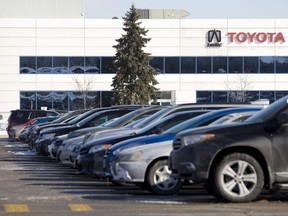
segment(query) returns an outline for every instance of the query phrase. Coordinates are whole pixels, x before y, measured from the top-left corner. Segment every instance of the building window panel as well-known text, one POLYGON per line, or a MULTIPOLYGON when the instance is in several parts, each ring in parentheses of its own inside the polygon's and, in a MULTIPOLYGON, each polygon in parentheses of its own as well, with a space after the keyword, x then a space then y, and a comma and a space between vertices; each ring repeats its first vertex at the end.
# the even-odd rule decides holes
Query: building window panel
POLYGON ((288 57, 275 57, 276 69, 276 73, 288 73, 288 57))
POLYGON ((21 92, 20 93, 20 109, 36 109, 36 92, 34 91, 29 92, 23 91, 21 92))
POLYGON ((36 72, 36 57, 20 57, 20 74, 35 74, 36 72))
POLYGON ((154 57, 149 61, 149 65, 154 68, 154 70, 158 73, 164 73, 164 58, 162 57, 154 57))
POLYGON ((179 57, 165 57, 165 73, 179 73, 179 57))
POLYGON ((276 91, 275 94, 276 98, 275 99, 277 100, 287 95, 288 95, 288 91, 276 91))
POLYGON ((260 57, 260 73, 274 73, 274 57, 260 57))
POLYGON ((102 57, 101 60, 101 65, 102 65, 101 69, 102 71, 100 72, 105 73, 107 73, 112 74, 110 73, 115 73, 114 69, 113 68, 113 58, 111 57, 102 57))
POLYGON ((229 68, 228 73, 243 73, 243 58, 241 57, 230 57, 228 58, 228 62, 229 68))
POLYGON ((196 57, 181 57, 181 73, 196 73, 196 57))
POLYGON ((85 73, 98 73, 96 74, 100 73, 100 57, 85 57, 85 73))
POLYGON ((198 57, 197 60, 197 73, 211 73, 211 57, 198 57))
POLYGON ((212 92, 210 91, 197 91, 196 96, 197 103, 211 103, 212 101, 212 92))
POLYGON ((244 73, 259 73, 259 64, 258 57, 244 57, 244 73))
POLYGON ((58 74, 68 74, 69 72, 68 61, 68 57, 53 57, 53 73, 58 74))
POLYGON ((84 72, 84 57, 70 57, 69 60, 69 69, 70 73, 83 74, 84 72))
POLYGON ((36 63, 37 67, 37 74, 51 74, 53 70, 52 63, 52 57, 38 57, 36 58, 37 64, 36 63))
POLYGON ((52 94, 53 94, 52 92, 42 91, 38 91, 36 95, 37 95, 37 108, 40 109, 42 108, 40 107, 44 107, 48 109, 52 109, 53 108, 52 105, 52 94))
POLYGON ((68 92, 66 91, 56 91, 58 92, 53 92, 53 109, 57 110, 61 110, 65 111, 69 110, 68 107, 68 92))
POLYGON ((227 91, 213 91, 213 92, 212 96, 213 94, 212 102, 215 103, 227 103, 227 91))
POLYGON ((227 57, 214 57, 212 58, 213 60, 213 73, 227 73, 227 57))

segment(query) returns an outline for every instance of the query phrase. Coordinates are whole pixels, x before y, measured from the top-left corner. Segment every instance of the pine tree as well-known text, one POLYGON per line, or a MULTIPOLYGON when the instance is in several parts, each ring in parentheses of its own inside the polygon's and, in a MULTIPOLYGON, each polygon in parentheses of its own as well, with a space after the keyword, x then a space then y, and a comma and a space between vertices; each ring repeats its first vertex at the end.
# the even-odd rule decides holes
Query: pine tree
POLYGON ((113 87, 114 99, 114 104, 148 104, 150 100, 157 101, 157 93, 158 89, 154 86, 158 84, 158 82, 155 77, 157 74, 153 68, 148 63, 151 58, 150 53, 146 53, 143 51, 144 45, 152 39, 145 37, 148 31, 140 27, 141 22, 138 21, 139 17, 133 3, 129 11, 123 16, 124 24, 123 30, 126 32, 120 36, 122 38, 116 39, 117 45, 113 46, 116 50, 114 61, 113 61, 116 73, 111 86, 113 87))

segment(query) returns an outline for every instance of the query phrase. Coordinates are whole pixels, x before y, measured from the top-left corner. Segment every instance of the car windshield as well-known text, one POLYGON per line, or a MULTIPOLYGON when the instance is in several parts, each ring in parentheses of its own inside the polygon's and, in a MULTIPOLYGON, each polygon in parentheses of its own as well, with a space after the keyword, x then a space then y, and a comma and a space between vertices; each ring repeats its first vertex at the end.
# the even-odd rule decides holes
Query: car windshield
MULTIPOLYGON (((207 125, 211 123, 217 119, 232 112, 236 113, 237 112, 249 111, 253 110, 253 108, 249 108, 252 110, 248 110, 243 108, 228 108, 230 109, 225 109, 215 110, 201 115, 188 120, 173 127, 163 133, 164 134, 175 134, 183 130, 201 126, 203 126, 207 125)), ((257 110, 257 108, 254 109, 257 110)))
POLYGON ((271 104, 265 108, 249 118, 244 122, 261 122, 269 120, 275 117, 276 114, 287 109, 288 109, 288 96, 286 96, 282 98, 271 104))
POLYGON ((134 124, 134 128, 143 128, 147 125, 148 125, 152 122, 156 120, 154 119, 158 119, 158 118, 166 113, 167 113, 167 111, 171 109, 168 108, 165 108, 161 109, 161 110, 146 118, 146 119, 135 125, 134 124))

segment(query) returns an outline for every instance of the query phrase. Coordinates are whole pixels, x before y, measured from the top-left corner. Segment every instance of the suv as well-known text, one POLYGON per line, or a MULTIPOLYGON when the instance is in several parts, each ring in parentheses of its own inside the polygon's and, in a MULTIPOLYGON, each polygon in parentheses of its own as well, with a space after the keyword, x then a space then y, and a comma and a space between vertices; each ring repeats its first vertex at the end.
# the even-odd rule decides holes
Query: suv
POLYGON ((7 132, 10 139, 13 136, 11 130, 11 129, 13 126, 23 124, 31 120, 32 119, 39 117, 56 116, 60 115, 58 112, 50 110, 49 111, 43 110, 34 110, 22 109, 18 109, 16 110, 12 110, 10 111, 10 115, 8 119, 8 125, 6 129, 7 132))
POLYGON ((169 163, 169 167, 172 171, 174 177, 196 183, 204 183, 208 192, 215 196, 231 202, 246 202, 251 201, 257 198, 264 188, 273 191, 280 188, 284 188, 288 186, 288 158, 286 154, 288 150, 287 140, 288 138, 288 96, 285 96, 254 115, 243 122, 226 125, 217 125, 182 131, 178 133, 173 142, 173 149, 170 154, 169 163))

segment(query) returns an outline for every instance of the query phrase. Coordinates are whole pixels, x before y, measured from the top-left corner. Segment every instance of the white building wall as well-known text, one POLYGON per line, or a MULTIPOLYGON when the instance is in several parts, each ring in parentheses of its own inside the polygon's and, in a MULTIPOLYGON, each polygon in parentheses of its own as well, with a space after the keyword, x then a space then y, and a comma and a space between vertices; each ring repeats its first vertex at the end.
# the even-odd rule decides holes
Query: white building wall
MULTIPOLYGON (((80 19, 8 19, 2 18, 0 22, 0 113, 8 114, 11 109, 19 108, 20 104, 19 92, 27 90, 37 91, 74 90, 72 75, 54 74, 19 74, 19 56, 112 56, 116 53, 112 46, 116 44, 115 39, 121 37, 123 20, 119 19, 104 20, 80 19)), ((150 31, 146 35, 152 39, 144 50, 155 56, 276 56, 287 55, 288 51, 288 20, 228 20, 224 19, 216 20, 203 20, 185 19, 157 20, 142 20, 142 26, 150 31), (227 39, 226 34, 233 31, 238 32, 282 32, 287 42, 283 43, 230 43, 227 39), (207 32, 212 29, 219 29, 222 33, 222 47, 206 47, 207 41, 207 32)), ((175 91, 175 103, 196 102, 196 90, 227 90, 227 85, 237 78, 235 74, 162 74, 156 77, 160 83, 157 87, 164 91, 168 90, 175 91)), ((252 90, 287 90, 288 75, 282 74, 252 74, 248 76, 253 82, 252 90)), ((94 74, 94 90, 110 90, 113 74, 94 74)), ((78 76, 83 79, 84 74, 78 76)))

